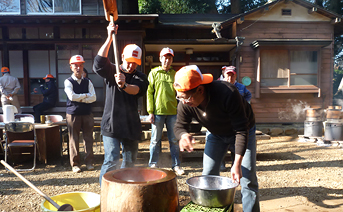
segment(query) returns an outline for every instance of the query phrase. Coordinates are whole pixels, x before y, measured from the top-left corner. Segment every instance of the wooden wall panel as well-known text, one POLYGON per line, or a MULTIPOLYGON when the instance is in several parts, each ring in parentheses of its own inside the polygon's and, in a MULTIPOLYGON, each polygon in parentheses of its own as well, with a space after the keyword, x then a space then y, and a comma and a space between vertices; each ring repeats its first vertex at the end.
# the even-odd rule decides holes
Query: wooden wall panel
POLYGON ((256 52, 250 45, 252 41, 259 39, 332 39, 333 31, 333 26, 327 22, 291 22, 287 23, 267 22, 260 21, 256 22, 249 21, 245 21, 242 25, 238 25, 237 36, 245 37, 244 43, 239 50, 239 54, 242 58, 242 63, 238 63, 239 73, 239 83, 244 76, 249 76, 252 80, 251 85, 247 87, 252 94, 251 104, 254 111, 257 123, 282 123, 303 122, 305 118, 305 110, 296 115, 293 108, 309 106, 316 108, 324 108, 331 104, 332 92, 332 72, 333 62, 332 60, 333 50, 331 45, 321 49, 320 62, 320 72, 321 94, 320 99, 317 93, 309 94, 268 94, 260 93, 260 98, 256 99, 255 96, 256 64, 256 52))

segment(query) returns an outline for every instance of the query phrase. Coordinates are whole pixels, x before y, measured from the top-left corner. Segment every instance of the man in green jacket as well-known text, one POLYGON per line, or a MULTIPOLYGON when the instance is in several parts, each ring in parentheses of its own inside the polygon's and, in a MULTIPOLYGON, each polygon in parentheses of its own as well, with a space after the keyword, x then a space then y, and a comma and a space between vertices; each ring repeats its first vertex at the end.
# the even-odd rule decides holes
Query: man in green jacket
POLYGON ((159 153, 161 152, 161 142, 164 124, 166 124, 168 138, 170 146, 172 164, 172 168, 177 175, 184 175, 184 170, 180 167, 179 150, 178 141, 174 134, 173 128, 176 122, 177 106, 176 93, 173 86, 174 81, 175 71, 171 66, 173 61, 174 53, 172 49, 166 47, 161 50, 160 57, 161 66, 156 67, 151 70, 148 76, 149 85, 147 91, 147 109, 152 129, 151 132, 150 154, 149 165, 151 167, 158 167, 157 165, 159 157, 159 153))

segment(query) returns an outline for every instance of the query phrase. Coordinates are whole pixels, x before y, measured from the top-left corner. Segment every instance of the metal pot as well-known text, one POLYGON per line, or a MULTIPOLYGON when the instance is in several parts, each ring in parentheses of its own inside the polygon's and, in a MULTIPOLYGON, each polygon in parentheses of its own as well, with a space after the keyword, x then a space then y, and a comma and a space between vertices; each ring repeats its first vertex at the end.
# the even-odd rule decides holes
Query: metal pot
POLYGON ((196 204, 207 207, 222 207, 227 206, 233 203, 235 194, 235 190, 239 183, 232 182, 231 178, 223 177, 221 176, 205 175, 203 176, 198 176, 190 178, 186 181, 187 185, 188 183, 190 196, 192 201, 196 204))
POLYGON ((326 122, 325 125, 324 140, 327 141, 342 141, 343 139, 343 123, 337 122, 326 122))
POLYGON ((305 121, 304 124, 304 135, 310 137, 322 137, 323 133, 323 122, 319 121, 305 121))

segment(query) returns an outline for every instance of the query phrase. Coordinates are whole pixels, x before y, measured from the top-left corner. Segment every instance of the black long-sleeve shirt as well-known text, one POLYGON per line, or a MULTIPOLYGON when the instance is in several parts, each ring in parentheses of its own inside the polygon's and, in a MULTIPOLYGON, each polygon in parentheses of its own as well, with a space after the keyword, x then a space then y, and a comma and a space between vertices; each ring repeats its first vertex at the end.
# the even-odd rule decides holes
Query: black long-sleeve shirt
POLYGON ((175 134, 179 140, 184 132, 186 134, 193 117, 213 134, 224 136, 235 136, 236 140, 235 145, 235 154, 244 155, 247 146, 249 129, 255 125, 255 118, 250 104, 242 98, 235 86, 225 81, 213 81, 212 83, 204 85, 206 94, 208 98, 207 108, 196 107, 192 107, 179 102, 178 106, 177 119, 174 129, 175 134), (203 116, 204 112, 206 112, 206 116, 203 116))
POLYGON ((123 72, 126 78, 126 83, 138 86, 139 88, 139 93, 135 95, 128 94, 125 91, 118 87, 114 77, 116 71, 115 65, 111 63, 108 58, 97 55, 94 60, 93 71, 103 78, 106 85, 106 97, 104 110, 101 125, 101 130, 102 134, 109 137, 136 140, 141 140, 141 124, 138 112, 138 98, 145 94, 149 83, 145 74, 136 70, 135 72, 131 74, 123 72))
POLYGON ((50 79, 50 81, 46 83, 46 87, 42 86, 40 86, 41 91, 44 97, 42 101, 48 103, 54 106, 55 106, 56 102, 57 102, 58 94, 58 90, 56 86, 55 81, 54 79, 50 79))

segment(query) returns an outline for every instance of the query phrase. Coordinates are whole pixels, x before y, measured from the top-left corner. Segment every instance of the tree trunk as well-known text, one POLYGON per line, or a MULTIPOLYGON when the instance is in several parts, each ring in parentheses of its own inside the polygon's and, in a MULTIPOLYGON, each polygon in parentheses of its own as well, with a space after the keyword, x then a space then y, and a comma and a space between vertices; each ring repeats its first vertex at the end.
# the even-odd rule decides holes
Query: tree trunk
POLYGON ((315 4, 320 6, 323 7, 323 0, 315 0, 315 4))
POLYGON ((240 0, 231 0, 231 14, 239 14, 241 13, 240 0))

